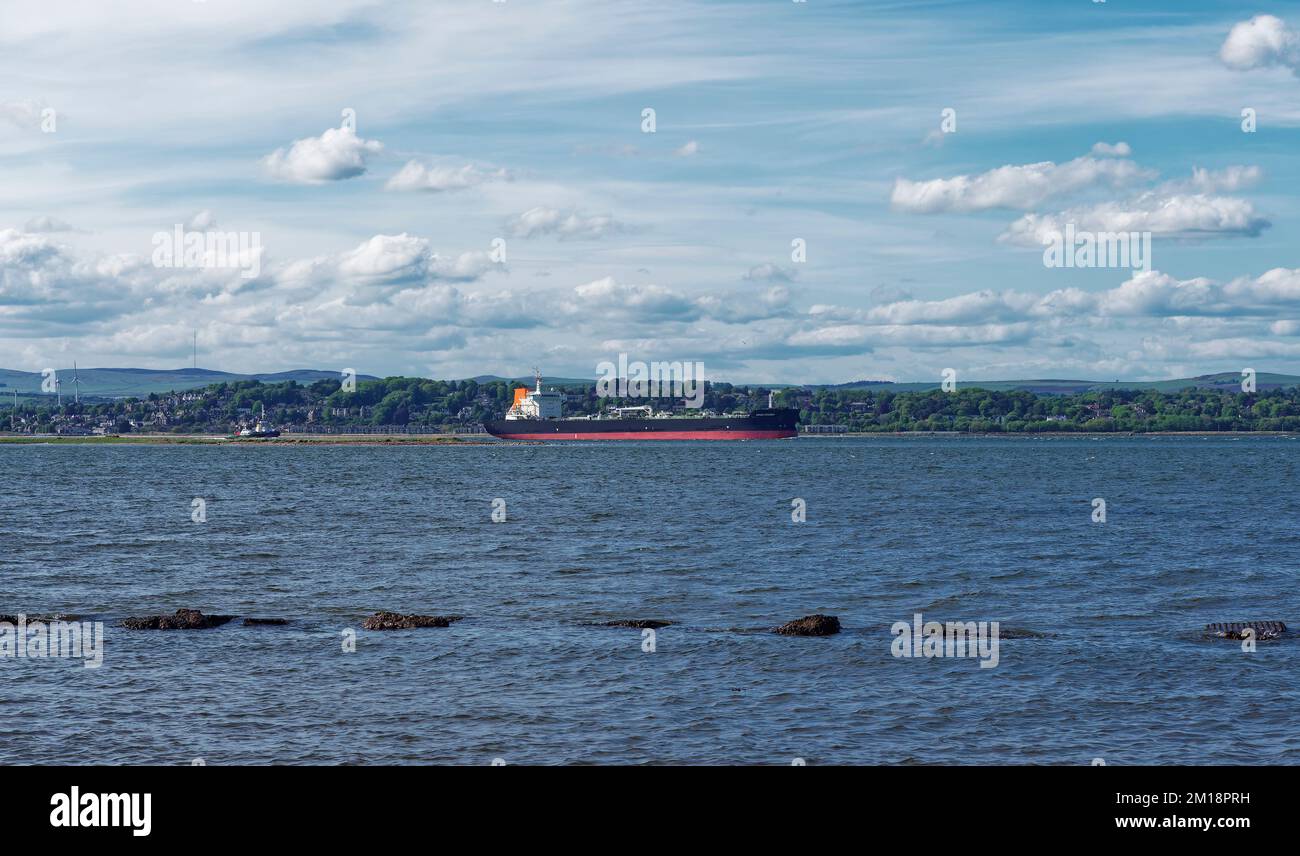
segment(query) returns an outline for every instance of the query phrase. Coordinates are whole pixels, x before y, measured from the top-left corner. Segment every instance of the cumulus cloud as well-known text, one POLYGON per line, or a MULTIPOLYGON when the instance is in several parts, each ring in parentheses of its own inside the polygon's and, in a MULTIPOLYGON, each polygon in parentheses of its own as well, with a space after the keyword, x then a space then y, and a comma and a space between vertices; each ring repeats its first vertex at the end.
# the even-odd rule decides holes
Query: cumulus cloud
POLYGON ((1286 22, 1272 15, 1258 15, 1247 21, 1240 22, 1233 26, 1220 49, 1219 55, 1222 62, 1231 68, 1243 70, 1275 66, 1286 67, 1300 74, 1300 34, 1288 26, 1286 22))
POLYGON ((552 235, 565 239, 599 239, 625 230, 625 226, 609 215, 587 215, 579 212, 543 207, 535 207, 512 218, 507 224, 507 232, 515 237, 530 238, 552 235))
POLYGON ((740 324, 781 317, 793 317, 795 313, 790 290, 781 285, 772 285, 755 294, 734 292, 716 296, 712 295, 696 298, 696 303, 708 318, 728 324, 740 324))
POLYGON ((337 265, 340 274, 370 280, 381 280, 390 282, 415 281, 423 278, 427 273, 431 256, 427 240, 404 233, 397 235, 377 235, 339 257, 337 265))
POLYGON ((1214 237, 1255 237, 1272 224, 1257 213, 1251 203, 1242 199, 1202 194, 1168 194, 1151 191, 1124 202, 1108 202, 1071 208, 1056 214, 1027 214, 1013 222, 999 238, 1002 242, 1026 246, 1042 246, 1072 223, 1076 231, 1107 232, 1151 232, 1153 236, 1195 239, 1214 237))
POLYGON ((1089 316, 1098 318, 1208 316, 1227 318, 1249 315, 1265 317, 1275 315, 1280 308, 1300 308, 1300 269, 1275 268, 1256 277, 1242 276, 1223 283, 1204 276, 1181 280, 1157 270, 1139 271, 1116 287, 1095 293, 1075 288, 1059 289, 1041 296, 1010 290, 998 292, 986 290, 937 301, 906 301, 875 308, 859 316, 862 320, 893 324, 961 323, 972 324, 1026 320, 1057 320, 1089 316))
POLYGON ((364 284, 391 286, 437 281, 471 282, 479 279, 491 270, 503 268, 486 252, 472 251, 449 257, 445 257, 433 252, 427 239, 405 233, 395 235, 377 235, 333 260, 333 265, 339 276, 364 284))
POLYGON ((1092 147, 1091 152, 1094 156, 1103 157, 1129 157, 1131 154, 1131 147, 1125 142, 1120 141, 1114 144, 1109 144, 1105 142, 1098 142, 1092 147))
POLYGON ((679 157, 691 157, 698 153, 700 147, 697 141, 691 140, 675 150, 674 154, 679 157))
POLYGON ((788 283, 793 281, 797 274, 793 268, 785 268, 772 263, 764 263, 750 268, 744 276, 745 280, 753 282, 773 282, 788 283))
POLYGON ((438 254, 430 239, 408 233, 375 235, 337 254, 269 263, 256 283, 245 283, 235 271, 157 269, 148 260, 126 255, 80 256, 47 234, 0 230, 0 331, 16 336, 55 338, 68 323, 82 323, 89 346, 125 354, 184 353, 189 328, 175 322, 177 308, 201 306, 212 343, 301 354, 350 353, 350 348, 400 348, 412 352, 475 352, 502 346, 504 331, 539 331, 530 348, 562 338, 597 341, 613 321, 637 348, 664 345, 663 353, 691 353, 714 361, 865 354, 895 347, 909 353, 961 349, 976 352, 1104 354, 1118 344, 1153 354, 1242 354, 1245 339, 1297 335, 1300 316, 1300 269, 1278 269, 1225 281, 1203 278, 1179 279, 1159 271, 1137 272, 1112 288, 1094 292, 1071 287, 1044 293, 983 289, 927 301, 880 289, 877 304, 868 308, 819 305, 802 310, 783 283, 704 293, 668 285, 629 283, 607 276, 571 287, 534 290, 485 288, 481 281, 498 266, 483 252, 438 254))
POLYGON ((309 137, 295 141, 288 149, 279 148, 262 160, 268 174, 276 180, 295 184, 316 185, 360 176, 366 172, 368 156, 380 153, 383 147, 380 142, 362 139, 350 128, 329 128, 318 137, 309 137))
POLYGON ((1059 164, 1049 161, 1023 165, 1007 165, 976 175, 960 175, 950 178, 916 182, 901 178, 896 179, 889 201, 895 210, 911 213, 926 214, 1004 209, 1023 210, 1032 208, 1054 197, 1100 185, 1120 186, 1149 175, 1132 161, 1121 159, 1101 159, 1084 156, 1059 164))
POLYGON ((395 191, 418 191, 435 193, 467 189, 488 181, 509 180, 509 173, 504 169, 491 170, 468 164, 456 167, 429 165, 411 159, 386 183, 385 189, 395 191))
POLYGON ((576 287, 574 291, 575 298, 583 311, 595 311, 620 316, 635 315, 643 319, 688 321, 698 319, 704 313, 699 304, 683 293, 657 285, 622 284, 612 277, 605 277, 576 287))
POLYGON ((38 335, 40 323, 62 325, 101 321, 123 314, 148 299, 157 280, 156 270, 137 257, 113 255, 90 259, 79 258, 67 247, 45 234, 34 234, 14 229, 0 230, 0 330, 8 334, 29 337, 38 335))
POLYGON ((1168 191, 1189 191, 1201 193, 1236 192, 1254 187, 1262 179, 1263 173, 1259 166, 1251 166, 1233 165, 1220 170, 1212 170, 1196 167, 1193 171, 1191 179, 1167 182, 1161 187, 1168 191))

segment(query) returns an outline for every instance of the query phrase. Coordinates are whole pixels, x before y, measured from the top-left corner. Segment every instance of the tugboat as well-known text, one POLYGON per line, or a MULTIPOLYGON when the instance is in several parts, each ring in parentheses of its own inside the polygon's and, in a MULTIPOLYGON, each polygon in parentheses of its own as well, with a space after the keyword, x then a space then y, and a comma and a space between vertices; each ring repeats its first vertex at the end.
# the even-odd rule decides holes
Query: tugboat
POLYGON ((535 375, 535 390, 522 387, 514 389, 514 400, 503 420, 484 422, 484 428, 490 435, 504 439, 529 440, 730 440, 781 439, 797 437, 798 410, 790 408, 774 408, 771 393, 767 408, 744 413, 716 414, 706 411, 683 415, 655 411, 649 406, 614 408, 594 416, 562 418, 562 394, 557 391, 542 391, 540 375, 535 375))
POLYGON ((239 438, 271 438, 280 436, 280 431, 271 427, 266 421, 265 406, 263 402, 261 416, 252 428, 246 427, 242 428, 235 436, 239 438))

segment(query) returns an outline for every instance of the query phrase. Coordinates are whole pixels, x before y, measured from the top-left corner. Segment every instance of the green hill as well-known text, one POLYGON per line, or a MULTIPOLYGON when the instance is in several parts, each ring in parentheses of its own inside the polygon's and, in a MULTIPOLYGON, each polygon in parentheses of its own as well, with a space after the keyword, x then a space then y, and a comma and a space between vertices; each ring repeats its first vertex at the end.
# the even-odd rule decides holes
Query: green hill
MULTIPOLYGON (((161 393, 205 387, 217 383, 242 380, 257 380, 270 383, 292 380, 306 384, 322 379, 339 379, 340 372, 303 369, 273 373, 241 374, 198 368, 171 369, 101 368, 79 368, 74 372, 80 383, 81 398, 104 399, 146 396, 151 393, 161 393)), ((21 398, 40 394, 43 374, 0 368, 0 396, 11 396, 16 389, 21 398)), ((74 370, 70 367, 56 369, 62 394, 66 397, 73 396, 76 388, 73 383, 74 370)), ((372 375, 358 375, 358 380, 374 380, 372 375)))
MULTIPOLYGON (((1110 389, 1153 390, 1163 392, 1175 392, 1190 388, 1240 392, 1242 379, 1240 372, 1225 372, 1188 378, 1154 381, 1105 381, 1058 379, 1000 380, 965 380, 959 375, 957 379, 958 388, 976 388, 1002 392, 1021 390, 1041 394, 1058 394, 1065 395, 1110 389)), ((901 392, 922 391, 941 388, 940 381, 896 383, 880 381, 861 381, 813 387, 836 389, 888 389, 901 392)), ((1263 372, 1258 372, 1256 378, 1257 390, 1300 387, 1300 376, 1263 372)))
MULTIPOLYGON (((270 373, 242 374, 200 368, 160 369, 117 368, 78 368, 82 399, 114 399, 198 388, 221 382, 252 380, 273 383, 292 380, 305 385, 321 379, 339 379, 339 372, 307 369, 270 373)), ((958 375, 958 388, 978 388, 1001 392, 1021 390, 1037 394, 1066 395, 1109 389, 1151 390, 1173 392, 1189 388, 1240 391, 1241 375, 1234 371, 1195 377, 1157 381, 1105 381, 1066 379, 995 380, 967 380, 958 375)), ((21 399, 40 395, 41 373, 0 368, 0 396, 11 396, 16 389, 21 399)), ((898 383, 866 380, 837 384, 807 385, 813 389, 885 389, 901 392, 925 391, 940 388, 940 381, 898 383)), ((1257 387, 1260 391, 1300 386, 1300 376, 1258 372, 1257 387)), ((594 382, 593 378, 543 377, 545 385, 563 387, 585 387, 594 382)), ((57 369, 63 396, 74 396, 73 368, 57 369)), ((471 379, 481 383, 504 381, 532 386, 532 376, 507 378, 491 375, 481 375, 471 379)), ((756 385, 781 389, 800 385, 788 383, 756 385)), ((374 375, 358 375, 358 380, 376 380, 374 375)))

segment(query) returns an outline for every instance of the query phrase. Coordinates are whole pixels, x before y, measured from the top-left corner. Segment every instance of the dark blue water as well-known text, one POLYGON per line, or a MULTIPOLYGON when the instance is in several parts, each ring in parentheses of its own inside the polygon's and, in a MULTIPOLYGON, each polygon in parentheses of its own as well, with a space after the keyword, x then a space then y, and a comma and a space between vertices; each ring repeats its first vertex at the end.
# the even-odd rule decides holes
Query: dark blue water
POLYGON ((85 670, 77 660, 0 660, 0 763, 491 763, 792 763, 1001 763, 1107 764, 1300 762, 1296 707, 1300 641, 1261 642, 1252 654, 1233 642, 1202 638, 1207 621, 1278 619, 1300 626, 1296 560, 1300 540, 1299 441, 1286 438, 920 438, 766 442, 377 448, 0 446, 0 613, 71 613, 108 622, 104 666, 85 670), (990 621, 1048 636, 1001 640, 999 666, 981 670, 976 659, 894 659, 889 626, 920 611, 930 620, 990 621), (130 631, 113 625, 123 617, 178 609, 293 618, 289 626, 178 632, 130 631), (366 633, 360 621, 376 609, 468 616, 450 628, 366 633), (764 630, 812 611, 839 615, 846 632, 831 638, 784 638, 764 630), (645 654, 640 631, 585 626, 585 622, 644 617, 674 620, 645 654), (190 521, 192 498, 207 499, 207 523, 190 521), (1107 500, 1107 523, 1092 523, 1092 498, 1107 500), (790 521, 793 497, 807 500, 807 522, 790 521), (507 522, 492 522, 492 499, 506 500, 507 522), (343 652, 341 632, 357 629, 356 652, 343 652))

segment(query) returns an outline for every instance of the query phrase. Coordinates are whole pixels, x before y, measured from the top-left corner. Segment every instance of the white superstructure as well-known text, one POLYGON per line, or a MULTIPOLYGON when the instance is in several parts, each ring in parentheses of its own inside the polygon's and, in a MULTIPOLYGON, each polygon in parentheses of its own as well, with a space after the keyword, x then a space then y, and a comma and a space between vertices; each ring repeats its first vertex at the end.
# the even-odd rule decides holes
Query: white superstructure
POLYGON ((555 391, 543 391, 541 387, 541 378, 539 373, 535 373, 535 390, 530 392, 523 388, 515 389, 515 400, 505 416, 505 420, 534 419, 560 419, 562 414, 562 393, 555 391))

